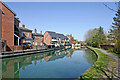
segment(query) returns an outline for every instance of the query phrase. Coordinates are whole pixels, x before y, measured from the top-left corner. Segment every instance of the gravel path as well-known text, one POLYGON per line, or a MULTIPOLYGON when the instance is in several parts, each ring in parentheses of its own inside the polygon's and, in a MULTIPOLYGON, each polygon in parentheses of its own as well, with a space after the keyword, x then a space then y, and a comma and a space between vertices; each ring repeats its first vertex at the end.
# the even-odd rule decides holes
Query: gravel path
POLYGON ((111 53, 109 53, 106 51, 101 49, 95 48, 96 49, 102 52, 103 53, 108 55, 114 58, 116 61, 117 62, 116 67, 117 67, 116 74, 119 78, 118 79, 120 80, 120 66, 119 61, 120 63, 120 57, 117 56, 111 53))

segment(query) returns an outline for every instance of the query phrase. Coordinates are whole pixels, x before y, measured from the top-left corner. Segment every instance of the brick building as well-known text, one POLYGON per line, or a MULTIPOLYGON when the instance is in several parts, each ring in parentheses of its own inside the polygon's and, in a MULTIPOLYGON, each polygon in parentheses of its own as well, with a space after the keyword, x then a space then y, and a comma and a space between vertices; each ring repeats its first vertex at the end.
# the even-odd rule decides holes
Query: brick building
POLYGON ((108 45, 115 45, 115 35, 111 33, 107 35, 108 45))
POLYGON ((0 9, 2 12, 2 25, 1 32, 2 36, 1 34, 2 44, 2 51, 6 51, 17 50, 22 50, 23 48, 23 46, 21 46, 21 34, 19 29, 19 25, 20 21, 19 18, 16 18, 16 15, 4 2, 0 1, 0 9))
POLYGON ((37 33, 37 30, 35 29, 33 34, 32 32, 32 36, 34 40, 33 42, 33 46, 43 46, 44 45, 43 42, 43 38, 42 31, 39 32, 41 33, 37 33))
POLYGON ((73 39, 74 39, 71 33, 70 35, 66 35, 70 41, 70 43, 73 43, 73 39))
POLYGON ((4 41, 6 45, 6 49, 9 50, 13 50, 14 44, 14 19, 16 15, 7 5, 0 1, 0 8, 3 14, 2 15, 2 31, 1 29, 2 35, 2 41, 4 41))
POLYGON ((69 43, 69 39, 65 36, 62 34, 50 31, 46 31, 44 35, 44 43, 47 45, 56 44, 60 43, 58 44, 63 44, 64 45, 68 43, 69 43))
POLYGON ((33 31, 25 27, 25 25, 22 25, 22 27, 19 27, 19 29, 21 36, 21 44, 27 42, 33 43, 32 32, 33 31))

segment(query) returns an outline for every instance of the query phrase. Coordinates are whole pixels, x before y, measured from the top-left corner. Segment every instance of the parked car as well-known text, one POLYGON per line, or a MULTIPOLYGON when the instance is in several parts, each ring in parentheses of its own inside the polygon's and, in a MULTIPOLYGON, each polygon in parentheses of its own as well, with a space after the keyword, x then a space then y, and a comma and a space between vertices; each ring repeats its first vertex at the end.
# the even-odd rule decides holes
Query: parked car
POLYGON ((26 43, 23 43, 23 45, 25 48, 26 49, 31 49, 32 47, 32 43, 28 42, 24 42, 26 43))

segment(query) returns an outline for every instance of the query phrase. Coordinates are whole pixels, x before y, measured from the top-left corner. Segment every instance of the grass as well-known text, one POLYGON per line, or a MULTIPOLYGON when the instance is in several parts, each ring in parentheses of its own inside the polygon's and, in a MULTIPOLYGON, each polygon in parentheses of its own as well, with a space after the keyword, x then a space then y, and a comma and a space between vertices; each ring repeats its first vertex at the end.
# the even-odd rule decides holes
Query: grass
POLYGON ((98 59, 97 60, 91 68, 86 71, 83 75, 78 78, 79 79, 84 79, 82 80, 86 79, 90 79, 93 78, 91 79, 96 78, 94 79, 98 78, 96 79, 100 78, 98 79, 103 78, 107 78, 111 79, 115 76, 113 75, 116 70, 115 71, 116 67, 116 62, 112 57, 105 54, 98 50, 91 47, 88 47, 91 49, 95 51, 98 56, 98 59))

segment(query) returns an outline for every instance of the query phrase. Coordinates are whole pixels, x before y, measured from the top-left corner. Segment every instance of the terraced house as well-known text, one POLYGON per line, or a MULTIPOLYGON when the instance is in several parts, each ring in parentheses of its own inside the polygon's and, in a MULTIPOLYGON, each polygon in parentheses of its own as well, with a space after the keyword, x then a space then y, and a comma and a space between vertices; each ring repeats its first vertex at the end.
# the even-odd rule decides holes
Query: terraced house
POLYGON ((73 43, 73 37, 71 33, 70 35, 66 35, 70 41, 70 43, 73 43))
POLYGON ((37 28, 36 30, 35 28, 34 33, 32 33, 33 41, 33 46, 43 46, 44 45, 43 42, 43 38, 42 31, 39 32, 41 33, 37 33, 37 28))
POLYGON ((20 29, 16 29, 19 27, 19 22, 20 22, 18 18, 14 17, 16 16, 16 13, 11 10, 4 2, 0 1, 0 9, 2 12, 2 26, 1 24, 2 28, 1 26, 1 32, 0 30, 1 34, 2 46, 2 51, 7 51, 5 50, 9 51, 14 49, 18 50, 23 48, 18 44, 20 44, 19 39, 20 41, 19 30, 20 29))
POLYGON ((19 28, 21 35, 21 43, 23 43, 28 42, 33 43, 32 32, 33 31, 25 27, 25 25, 22 25, 22 27, 19 27, 19 28))
POLYGON ((62 34, 50 31, 46 31, 44 35, 44 42, 46 45, 57 44, 61 44, 66 45, 64 44, 70 43, 68 38, 62 34))

